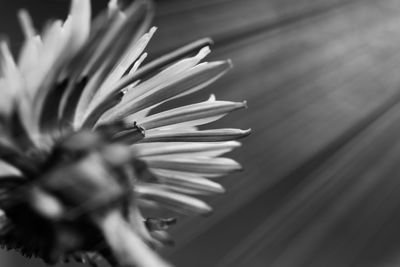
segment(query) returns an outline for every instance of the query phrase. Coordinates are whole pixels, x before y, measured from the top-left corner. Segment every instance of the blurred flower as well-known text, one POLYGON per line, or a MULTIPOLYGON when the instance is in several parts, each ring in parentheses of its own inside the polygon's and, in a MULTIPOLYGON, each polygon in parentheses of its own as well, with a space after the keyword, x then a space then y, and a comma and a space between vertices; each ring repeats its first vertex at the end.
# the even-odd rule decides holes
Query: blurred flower
POLYGON ((150 114, 152 109, 168 101, 202 89, 225 73, 231 66, 230 61, 200 62, 210 52, 208 39, 197 41, 141 66, 147 54, 143 51, 156 29, 152 28, 146 33, 152 18, 152 5, 146 1, 137 1, 123 8, 111 0, 107 10, 90 23, 90 0, 73 0, 70 13, 65 22, 55 21, 49 22, 41 35, 37 34, 27 13, 21 10, 19 16, 26 39, 17 63, 13 58, 6 42, 0 43, 0 112, 1 116, 0 157, 1 161, 0 194, 0 240, 3 247, 20 250, 24 255, 40 257, 51 263, 73 259, 95 265, 97 258, 103 256, 113 264, 124 266, 169 266, 149 248, 171 242, 165 230, 176 221, 172 218, 146 218, 142 215, 143 207, 159 208, 166 207, 179 212, 207 214, 212 209, 196 196, 223 192, 224 188, 210 179, 241 169, 237 162, 220 156, 240 145, 235 140, 248 134, 249 130, 229 129, 197 130, 197 126, 212 122, 235 110, 243 108, 247 104, 216 100, 213 95, 206 101, 150 114))

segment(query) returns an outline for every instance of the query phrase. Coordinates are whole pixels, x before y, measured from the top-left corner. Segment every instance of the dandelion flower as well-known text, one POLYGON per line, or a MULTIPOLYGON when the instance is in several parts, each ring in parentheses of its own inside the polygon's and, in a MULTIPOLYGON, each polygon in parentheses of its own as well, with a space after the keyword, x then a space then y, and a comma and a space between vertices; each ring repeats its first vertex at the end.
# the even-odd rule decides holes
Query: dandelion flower
POLYGON ((21 11, 19 15, 25 39, 17 61, 13 57, 6 42, 2 41, 0 47, 0 244, 7 249, 16 249, 27 256, 39 257, 52 264, 72 259, 95 265, 98 258, 103 257, 116 266, 170 266, 151 249, 170 242, 166 229, 175 222, 175 218, 148 218, 143 211, 144 207, 158 209, 165 208, 184 213, 207 214, 212 209, 196 196, 224 192, 223 188, 212 179, 242 168, 236 161, 221 156, 240 145, 236 140, 247 135, 250 130, 230 129, 199 130, 197 126, 210 123, 235 110, 246 107, 246 102, 218 101, 213 95, 206 101, 157 112, 154 108, 166 102, 202 89, 223 75, 231 66, 230 61, 201 62, 209 52, 210 40, 205 39, 194 42, 145 64, 145 48, 157 28, 149 28, 152 17, 152 4, 147 1, 139 1, 123 6, 111 0, 106 11, 91 21, 90 0, 72 0, 69 17, 64 21, 50 21, 41 34, 37 33, 27 12, 21 11))

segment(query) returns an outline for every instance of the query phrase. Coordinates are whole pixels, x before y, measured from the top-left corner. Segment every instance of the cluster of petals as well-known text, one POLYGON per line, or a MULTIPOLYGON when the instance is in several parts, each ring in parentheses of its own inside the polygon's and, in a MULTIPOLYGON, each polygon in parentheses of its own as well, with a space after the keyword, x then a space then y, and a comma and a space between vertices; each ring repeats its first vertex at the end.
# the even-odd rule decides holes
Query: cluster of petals
POLYGON ((92 20, 90 0, 72 0, 70 13, 65 21, 57 20, 48 23, 41 34, 37 33, 27 12, 21 11, 19 16, 26 39, 16 61, 5 41, 0 44, 0 243, 7 248, 19 250, 29 256, 38 256, 52 263, 73 258, 95 264, 100 255, 113 264, 124 266, 169 266, 150 248, 169 243, 167 228, 175 221, 170 218, 148 218, 145 214, 147 209, 160 209, 165 208, 184 213, 208 214, 212 208, 197 196, 224 193, 223 187, 214 178, 242 169, 237 162, 222 155, 241 145, 237 140, 249 134, 249 130, 227 128, 200 130, 198 126, 209 124, 236 110, 247 107, 245 102, 219 101, 213 96, 202 102, 166 109, 162 104, 200 90, 215 81, 231 68, 231 61, 204 62, 204 58, 210 53, 210 39, 201 39, 148 62, 145 48, 155 32, 155 27, 150 28, 153 14, 151 2, 137 1, 123 7, 114 0, 109 1, 108 9, 92 20), (23 218, 31 214, 37 223, 27 223, 23 218), (40 225, 50 226, 47 234, 41 234, 40 225))

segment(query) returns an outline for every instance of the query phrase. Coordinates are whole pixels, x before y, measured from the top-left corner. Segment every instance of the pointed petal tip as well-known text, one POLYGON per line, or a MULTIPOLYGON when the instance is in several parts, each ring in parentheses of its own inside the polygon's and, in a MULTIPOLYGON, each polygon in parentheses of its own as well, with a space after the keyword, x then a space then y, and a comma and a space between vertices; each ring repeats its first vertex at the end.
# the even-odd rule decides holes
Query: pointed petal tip
POLYGON ((158 27, 154 26, 152 26, 149 31, 149 34, 152 36, 158 29, 158 27))
POLYGON ((203 46, 210 46, 214 44, 214 42, 210 37, 207 37, 200 39, 197 41, 203 44, 203 46))
POLYGON ((203 59, 209 54, 211 53, 211 50, 209 46, 207 46, 209 45, 205 46, 202 48, 201 48, 196 57, 200 60, 199 61, 203 59))
POLYGON ((249 128, 245 130, 241 130, 243 131, 243 137, 245 137, 251 134, 252 132, 252 128, 249 128))
POLYGON ((230 173, 236 172, 240 172, 244 170, 243 166, 241 164, 234 160, 231 161, 233 161, 235 165, 233 166, 232 167, 230 173))
POLYGON ((214 189, 216 190, 212 193, 219 194, 225 194, 226 193, 226 189, 221 185, 220 187, 214 189))
POLYGON ((109 8, 111 5, 112 8, 117 7, 118 7, 118 3, 117 0, 109 0, 108 4, 109 8))
POLYGON ((241 147, 242 145, 240 142, 232 140, 233 141, 226 141, 226 143, 231 145, 232 149, 233 148, 241 147))
POLYGON ((233 65, 231 60, 229 59, 225 60, 223 60, 208 62, 203 62, 196 66, 208 65, 209 67, 213 66, 215 69, 219 71, 219 73, 217 77, 218 78, 225 74, 231 69, 233 68, 233 65))
POLYGON ((176 217, 172 217, 170 218, 164 219, 164 222, 169 226, 170 226, 174 225, 178 223, 178 218, 176 217))
POLYGON ((19 21, 26 39, 28 39, 32 37, 36 34, 35 30, 33 26, 32 20, 30 16, 28 11, 25 9, 20 9, 17 14, 19 21))
POLYGON ((227 59, 226 61, 229 66, 229 70, 230 69, 234 67, 233 63, 231 59, 227 59))
POLYGON ((208 186, 205 186, 205 190, 206 192, 202 194, 205 195, 209 195, 216 194, 221 195, 226 193, 226 189, 220 184, 216 182, 211 181, 210 180, 205 178, 206 181, 210 181, 210 183, 208 186))
POLYGON ((234 139, 240 139, 244 138, 248 136, 252 133, 252 129, 250 128, 244 130, 240 129, 236 129, 238 132, 238 136, 234 139))
POLYGON ((212 216, 214 212, 212 208, 210 206, 210 209, 206 211, 204 211, 201 215, 204 217, 211 217, 212 216))
POLYGON ((234 102, 235 104, 235 108, 233 110, 243 109, 247 109, 248 108, 247 101, 243 101, 241 102, 234 102))
MULTIPOLYGON (((235 139, 240 139, 244 138, 248 136, 252 133, 252 129, 250 128, 248 129, 244 129, 246 130, 240 129, 233 129, 237 131, 237 134, 235 139)), ((241 146, 241 143, 240 144, 241 146)))

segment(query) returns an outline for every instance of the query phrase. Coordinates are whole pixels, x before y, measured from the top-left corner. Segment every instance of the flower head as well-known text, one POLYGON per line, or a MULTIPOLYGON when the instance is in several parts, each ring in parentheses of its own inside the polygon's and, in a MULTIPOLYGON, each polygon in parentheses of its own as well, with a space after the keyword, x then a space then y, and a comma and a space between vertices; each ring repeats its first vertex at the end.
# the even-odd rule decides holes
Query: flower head
POLYGON ((72 258, 94 264, 101 255, 112 263, 124 266, 168 266, 149 248, 169 243, 170 239, 165 230, 175 222, 175 218, 149 218, 143 215, 143 207, 160 208, 165 207, 178 212, 208 214, 212 208, 195 196, 224 192, 223 188, 212 179, 240 169, 240 165, 231 159, 220 156, 241 145, 236 140, 248 134, 249 130, 229 129, 198 130, 197 126, 210 123, 235 110, 246 107, 246 102, 217 101, 213 95, 206 101, 157 112, 151 111, 163 103, 199 90, 216 80, 230 68, 230 61, 201 62, 210 51, 210 39, 199 40, 145 64, 145 48, 155 31, 154 27, 147 32, 152 19, 152 7, 149 1, 137 1, 125 7, 118 6, 117 1, 110 0, 108 10, 91 21, 90 0, 73 0, 67 21, 52 21, 39 36, 34 28, 27 12, 21 11, 19 15, 26 39, 16 63, 5 41, 0 43, 0 171, 0 243, 8 249, 16 249, 28 256, 36 256, 53 263, 72 258))

